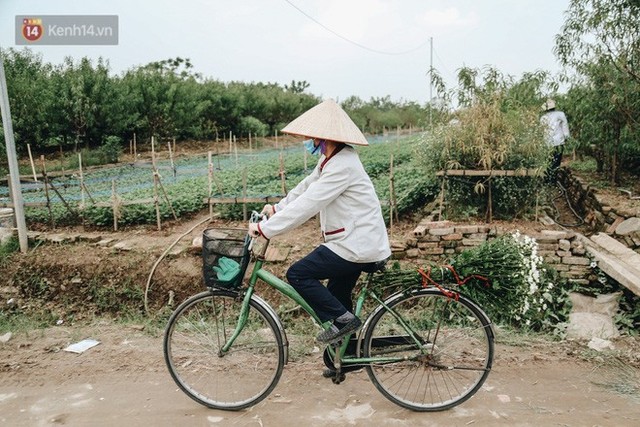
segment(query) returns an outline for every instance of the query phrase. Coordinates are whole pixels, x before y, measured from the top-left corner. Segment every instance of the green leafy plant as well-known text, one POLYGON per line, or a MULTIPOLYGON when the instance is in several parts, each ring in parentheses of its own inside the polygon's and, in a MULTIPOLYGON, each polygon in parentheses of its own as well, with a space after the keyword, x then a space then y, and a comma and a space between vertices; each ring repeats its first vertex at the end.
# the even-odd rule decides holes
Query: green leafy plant
MULTIPOLYGON (((504 78, 494 70, 486 70, 483 84, 477 84, 475 80, 481 76, 477 70, 462 69, 459 76, 461 87, 458 94, 463 106, 455 114, 455 120, 424 135, 417 153, 425 172, 434 175, 437 171, 450 170, 533 170, 540 174, 546 167, 550 152, 543 138, 543 130, 539 122, 538 107, 533 105, 531 99, 520 100, 523 82, 514 83, 504 78)), ((472 206, 482 212, 486 211, 491 200, 493 216, 508 218, 518 216, 535 205, 535 196, 542 180, 536 176, 517 177, 453 176, 447 179, 446 198, 448 205, 447 215, 455 217, 458 212, 468 212, 468 207, 472 206), (491 192, 491 199, 487 195, 491 192)))
POLYGON ((538 247, 535 240, 518 232, 514 232, 486 242, 479 246, 461 253, 454 261, 453 265, 460 275, 480 274, 489 278, 491 282, 490 287, 486 288, 478 286, 465 286, 463 292, 478 302, 492 319, 498 323, 537 330, 544 329, 551 329, 557 324, 567 319, 568 311, 566 290, 561 285, 555 272, 544 264, 542 257, 538 253, 538 247))

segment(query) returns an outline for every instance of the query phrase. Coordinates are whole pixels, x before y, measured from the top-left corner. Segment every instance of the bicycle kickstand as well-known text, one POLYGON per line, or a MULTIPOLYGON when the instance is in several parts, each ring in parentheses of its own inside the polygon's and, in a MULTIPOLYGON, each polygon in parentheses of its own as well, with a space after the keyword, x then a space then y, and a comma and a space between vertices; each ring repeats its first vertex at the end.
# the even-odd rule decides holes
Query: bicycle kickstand
POLYGON ((340 348, 342 344, 342 340, 341 340, 331 345, 333 346, 334 354, 333 362, 335 370, 335 374, 331 381, 335 384, 339 384, 345 380, 346 376, 341 369, 341 363, 340 348))

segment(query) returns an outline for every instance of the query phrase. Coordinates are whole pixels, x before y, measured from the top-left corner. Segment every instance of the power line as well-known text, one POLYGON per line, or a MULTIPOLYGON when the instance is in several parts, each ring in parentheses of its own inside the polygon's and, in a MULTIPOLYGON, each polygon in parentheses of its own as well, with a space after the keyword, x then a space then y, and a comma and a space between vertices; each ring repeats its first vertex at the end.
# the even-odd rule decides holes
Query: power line
POLYGON ((375 49, 369 47, 352 40, 342 35, 323 24, 291 2, 290 0, 283 0, 298 11, 306 17, 329 32, 345 41, 365 50, 376 53, 380 54, 389 55, 402 55, 414 52, 422 48, 428 44, 430 40, 427 40, 418 46, 414 48, 408 50, 396 52, 383 51, 375 49))

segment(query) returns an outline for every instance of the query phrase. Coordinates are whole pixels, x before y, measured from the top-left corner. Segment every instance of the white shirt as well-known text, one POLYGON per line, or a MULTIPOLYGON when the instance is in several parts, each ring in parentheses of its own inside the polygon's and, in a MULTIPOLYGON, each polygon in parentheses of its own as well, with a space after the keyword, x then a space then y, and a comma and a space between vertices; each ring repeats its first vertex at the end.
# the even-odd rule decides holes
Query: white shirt
POLYGON ((325 240, 324 245, 344 259, 352 262, 361 263, 375 262, 388 258, 391 254, 386 228, 377 196, 373 185, 362 165, 356 152, 352 147, 346 145, 328 158, 322 155, 313 172, 302 181, 282 200, 274 206, 275 214, 265 222, 259 223, 259 230, 265 237, 270 238, 293 229, 319 213, 322 232, 325 240))
POLYGON ((547 132, 547 142, 549 146, 559 146, 565 143, 565 140, 570 137, 568 123, 565 114, 561 111, 547 111, 540 119, 541 124, 545 125, 547 132))

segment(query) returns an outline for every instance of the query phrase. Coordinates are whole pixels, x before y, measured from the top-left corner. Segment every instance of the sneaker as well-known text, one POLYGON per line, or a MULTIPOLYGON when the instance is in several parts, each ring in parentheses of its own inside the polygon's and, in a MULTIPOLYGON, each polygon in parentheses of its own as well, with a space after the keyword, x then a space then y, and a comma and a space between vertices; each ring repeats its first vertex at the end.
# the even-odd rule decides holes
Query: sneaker
POLYGON ((328 329, 321 332, 316 338, 318 342, 323 343, 334 343, 338 341, 345 336, 354 332, 358 330, 362 324, 361 320, 357 317, 355 317, 346 323, 340 323, 334 320, 332 327, 328 329))
POLYGON ((327 368, 323 370, 322 375, 325 378, 331 378, 335 377, 336 373, 336 371, 332 369, 328 368, 327 368))

